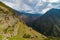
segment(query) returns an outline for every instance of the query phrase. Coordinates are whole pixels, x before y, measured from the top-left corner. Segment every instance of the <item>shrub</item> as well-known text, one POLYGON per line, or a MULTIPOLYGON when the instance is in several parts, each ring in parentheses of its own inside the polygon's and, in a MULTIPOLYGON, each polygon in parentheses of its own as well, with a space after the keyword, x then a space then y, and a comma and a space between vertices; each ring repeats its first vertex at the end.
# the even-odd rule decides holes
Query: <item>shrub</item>
POLYGON ((23 38, 30 38, 32 36, 30 35, 25 33, 23 36, 23 38))

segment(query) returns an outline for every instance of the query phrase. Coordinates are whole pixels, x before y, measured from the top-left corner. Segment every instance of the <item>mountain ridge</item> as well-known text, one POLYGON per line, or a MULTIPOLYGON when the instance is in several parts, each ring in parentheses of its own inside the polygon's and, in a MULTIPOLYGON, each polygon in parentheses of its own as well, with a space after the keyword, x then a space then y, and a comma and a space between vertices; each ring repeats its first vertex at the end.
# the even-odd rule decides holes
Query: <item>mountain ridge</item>
POLYGON ((38 31, 47 36, 59 36, 59 29, 58 29, 60 25, 59 26, 60 21, 59 23, 60 17, 60 9, 53 9, 55 8, 52 9, 47 12, 42 16, 36 20, 33 24, 35 25, 35 27, 39 28, 38 31))
POLYGON ((0 4, 1 8, 0 6, 0 40, 43 40, 48 37, 45 37, 45 36, 41 34, 29 27, 19 18, 21 16, 19 16, 9 7, 4 4, 5 3, 0 2, 1 6, 0 4))

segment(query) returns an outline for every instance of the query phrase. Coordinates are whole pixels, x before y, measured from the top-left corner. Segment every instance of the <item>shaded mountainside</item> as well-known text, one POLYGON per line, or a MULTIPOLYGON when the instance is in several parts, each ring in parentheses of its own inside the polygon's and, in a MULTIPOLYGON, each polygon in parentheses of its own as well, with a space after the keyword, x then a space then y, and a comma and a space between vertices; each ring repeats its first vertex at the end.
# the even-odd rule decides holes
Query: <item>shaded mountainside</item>
POLYGON ((18 14, 16 15, 20 15, 20 17, 19 18, 24 21, 27 25, 32 25, 33 21, 34 21, 38 18, 44 14, 34 14, 22 12, 16 11, 18 10, 13 9, 14 12, 18 14))
POLYGON ((34 28, 38 31, 47 36, 57 36, 58 37, 59 36, 60 38, 60 9, 52 9, 50 10, 42 16, 36 20, 35 20, 33 24, 33 28, 34 28))
POLYGON ((19 15, 20 16, 16 15, 16 12, 15 12, 9 7, 4 4, 5 3, 0 2, 0 40, 43 40, 47 38, 48 37, 46 37, 40 33, 39 33, 31 28, 32 27, 28 27, 19 17, 22 17, 19 15))

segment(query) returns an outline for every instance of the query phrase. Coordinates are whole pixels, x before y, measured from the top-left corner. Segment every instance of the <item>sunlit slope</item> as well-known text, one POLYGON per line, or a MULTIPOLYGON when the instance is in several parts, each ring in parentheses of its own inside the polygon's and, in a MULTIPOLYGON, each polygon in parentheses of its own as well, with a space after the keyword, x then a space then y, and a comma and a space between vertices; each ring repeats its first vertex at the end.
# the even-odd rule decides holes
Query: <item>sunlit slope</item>
POLYGON ((15 36, 8 39, 13 40, 44 40, 46 37, 43 35, 37 32, 31 28, 26 26, 26 25, 23 24, 25 23, 20 23, 20 26, 18 30, 18 34, 15 36))
POLYGON ((12 9, 5 5, 4 3, 0 2, 0 40, 43 40, 47 38, 43 35, 37 32, 31 28, 26 25, 25 24, 20 18, 19 20, 19 17, 14 13, 12 9))

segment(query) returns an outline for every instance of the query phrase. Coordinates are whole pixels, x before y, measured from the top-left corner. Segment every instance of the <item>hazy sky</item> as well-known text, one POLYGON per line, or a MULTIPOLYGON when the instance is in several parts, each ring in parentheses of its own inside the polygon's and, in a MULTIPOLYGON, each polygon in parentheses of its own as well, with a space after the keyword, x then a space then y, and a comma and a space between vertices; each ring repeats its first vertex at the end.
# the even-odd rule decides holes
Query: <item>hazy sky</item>
POLYGON ((5 2, 4 3, 12 8, 13 8, 19 11, 23 11, 31 13, 40 13, 44 14, 45 13, 52 8, 58 8, 59 10, 60 6, 60 1, 58 0, 0 0, 1 1, 5 2))

